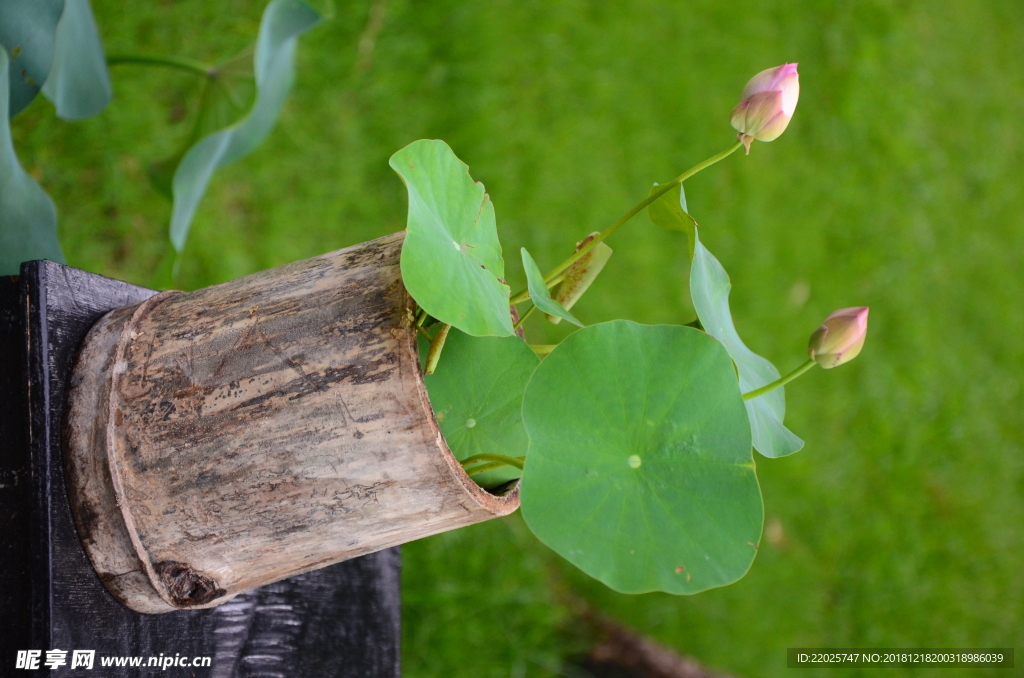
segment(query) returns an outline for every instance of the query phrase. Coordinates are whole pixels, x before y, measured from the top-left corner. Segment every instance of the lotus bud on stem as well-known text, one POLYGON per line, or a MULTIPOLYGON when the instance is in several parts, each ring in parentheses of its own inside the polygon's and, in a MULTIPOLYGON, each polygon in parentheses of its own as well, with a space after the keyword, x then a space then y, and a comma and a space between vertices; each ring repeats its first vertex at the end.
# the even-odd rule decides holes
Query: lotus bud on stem
POLYGON ((775 68, 764 70, 753 77, 746 85, 741 94, 741 101, 732 111, 730 123, 740 133, 736 136, 743 144, 748 155, 752 140, 771 141, 779 137, 786 129, 794 113, 799 97, 799 78, 796 63, 787 63, 775 68))
POLYGON ((852 307, 838 310, 829 315, 824 322, 811 336, 809 343, 809 357, 826 370, 850 361, 860 353, 865 341, 868 325, 869 307, 852 307))
MULTIPOLYGON (((697 173, 730 155, 742 146, 748 154, 752 140, 771 141, 781 135, 788 125, 793 114, 799 97, 799 80, 796 63, 787 63, 778 67, 766 70, 756 75, 748 82, 741 95, 741 101, 734 109, 731 116, 731 123, 738 132, 738 141, 723 151, 692 167, 667 183, 660 185, 645 198, 604 230, 587 237, 572 255, 544 276, 546 286, 550 289, 567 277, 567 270, 577 262, 589 256, 591 252, 629 220, 663 195, 697 173)), ((510 297, 510 303, 515 306, 531 298, 527 288, 510 297)), ((600 256, 607 256, 610 251, 600 256)))
POLYGON ((776 381, 755 390, 743 394, 743 400, 750 400, 785 385, 816 365, 829 369, 850 361, 860 353, 866 338, 869 307, 852 307, 838 310, 829 315, 821 326, 812 333, 809 344, 809 359, 794 371, 776 381))

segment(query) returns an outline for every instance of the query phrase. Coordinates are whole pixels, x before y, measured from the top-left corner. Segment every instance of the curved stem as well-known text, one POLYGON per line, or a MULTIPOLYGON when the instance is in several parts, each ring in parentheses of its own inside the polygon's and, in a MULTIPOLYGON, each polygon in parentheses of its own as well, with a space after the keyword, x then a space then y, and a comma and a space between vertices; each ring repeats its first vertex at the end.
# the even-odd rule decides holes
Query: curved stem
POLYGON ((798 377, 817 364, 812 358, 804 363, 792 372, 776 381, 757 389, 743 394, 743 400, 747 401, 769 392, 790 382, 798 377))
POLYGON ((216 69, 212 66, 197 61, 182 57, 158 55, 128 54, 115 54, 106 56, 107 65, 128 64, 136 64, 155 65, 175 68, 201 75, 205 77, 210 77, 216 69))
MULTIPOLYGON (((658 186, 658 190, 653 192, 589 242, 583 247, 565 260, 545 276, 545 282, 553 281, 563 272, 617 230, 634 216, 674 187, 680 184, 700 171, 724 159, 743 146, 742 141, 737 141, 727 149, 690 168, 666 184, 658 186)), ((523 290, 511 298, 511 303, 515 304, 524 301, 529 298, 528 290, 523 290)))
POLYGON ((497 462, 509 466, 513 466, 521 470, 523 469, 525 457, 513 457, 491 453, 482 453, 464 459, 459 463, 465 468, 471 465, 482 462, 497 462))
POLYGON ((491 462, 476 466, 474 468, 465 470, 468 476, 472 477, 473 476, 488 471, 506 467, 507 464, 496 462, 491 462))

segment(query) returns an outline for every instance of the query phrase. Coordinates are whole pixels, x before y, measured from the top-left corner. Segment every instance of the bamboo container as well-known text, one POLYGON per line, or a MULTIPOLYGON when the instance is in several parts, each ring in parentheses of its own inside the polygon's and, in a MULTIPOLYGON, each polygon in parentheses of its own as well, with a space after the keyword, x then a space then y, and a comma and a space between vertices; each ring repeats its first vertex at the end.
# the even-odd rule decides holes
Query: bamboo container
POLYGON ((152 613, 217 606, 244 590, 419 538, 507 514, 519 507, 518 488, 514 482, 492 495, 465 475, 440 434, 422 379, 412 316, 412 301, 401 282, 399 260, 404 232, 189 293, 163 292, 142 303, 113 311, 96 322, 80 349, 69 384, 65 433, 65 464, 70 501, 82 542, 97 573, 110 592, 134 611, 152 613))

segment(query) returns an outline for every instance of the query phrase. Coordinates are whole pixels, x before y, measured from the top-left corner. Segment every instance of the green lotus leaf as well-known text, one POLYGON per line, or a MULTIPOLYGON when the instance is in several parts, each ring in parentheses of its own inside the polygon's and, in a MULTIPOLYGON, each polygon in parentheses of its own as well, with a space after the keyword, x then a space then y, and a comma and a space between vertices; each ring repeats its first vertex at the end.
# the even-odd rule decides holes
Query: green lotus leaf
MULTIPOLYGON (((729 304, 731 285, 728 275, 720 263, 700 242, 695 230, 695 249, 691 267, 690 286, 692 301, 704 330, 723 344, 735 363, 738 371, 741 391, 746 393, 780 379, 780 373, 771 362, 750 350, 739 337, 732 319, 729 304)), ((784 425, 785 407, 784 387, 745 402, 749 418, 754 448, 766 457, 775 458, 789 455, 800 450, 804 442, 784 425)))
POLYGON ((750 429, 730 357, 719 341, 696 329, 673 326, 646 326, 621 320, 590 326, 567 337, 537 368, 524 397, 523 420, 530 440, 521 484, 522 514, 531 530, 547 545, 588 574, 623 594, 661 591, 687 595, 736 581, 751 567, 760 538, 763 508, 750 445, 750 429))
MULTIPOLYGON (((525 455, 527 450, 527 438, 521 415, 523 393, 540 359, 519 337, 473 337, 452 328, 447 338, 442 358, 435 372, 424 378, 433 410, 449 447, 460 461, 481 453, 489 453, 517 457, 525 455)), ((494 487, 520 476, 520 471, 512 466, 481 473, 472 477, 483 487, 494 487)), ((421 359, 425 359, 428 344, 421 336, 420 351, 421 359)))
POLYGON ((474 336, 511 336, 513 331, 509 307, 510 288, 503 283, 504 265, 497 233, 493 206, 482 184, 473 181, 466 166, 442 140, 419 140, 396 152, 390 159, 390 165, 402 178, 408 191, 409 201, 407 232, 401 255, 401 271, 405 286, 417 304, 433 317, 474 336))
POLYGON ((585 326, 558 303, 552 299, 542 274, 532 257, 524 247, 521 251, 523 263, 528 283, 528 289, 531 299, 538 309, 549 315, 567 320, 580 327, 585 326))

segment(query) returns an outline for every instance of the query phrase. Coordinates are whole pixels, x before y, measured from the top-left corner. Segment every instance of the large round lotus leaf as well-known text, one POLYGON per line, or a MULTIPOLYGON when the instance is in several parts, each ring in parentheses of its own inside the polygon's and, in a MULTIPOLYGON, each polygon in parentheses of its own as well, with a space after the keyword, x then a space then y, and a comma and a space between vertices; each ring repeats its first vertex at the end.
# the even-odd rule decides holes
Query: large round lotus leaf
POLYGON ((590 326, 571 335, 541 363, 527 387, 522 414, 530 442, 521 488, 522 513, 531 530, 546 544, 588 574, 621 593, 657 592, 688 594, 734 582, 745 574, 754 558, 761 533, 763 509, 752 457, 750 427, 730 357, 720 342, 701 331, 687 327, 639 325, 625 320, 590 326))
MULTIPOLYGON (((453 329, 447 337, 441 359, 434 373, 424 378, 433 410, 449 447, 459 461, 481 453, 499 454, 512 457, 521 457, 527 453, 527 437, 521 419, 522 400, 526 386, 540 359, 520 337, 473 337, 453 329)), ((519 477, 521 472, 512 466, 473 475, 474 480, 483 487, 492 487, 519 477)), ((420 341, 421 360, 426 357, 427 341, 420 341)))
POLYGON ((482 184, 473 181, 466 166, 442 140, 419 140, 405 147, 391 156, 390 165, 402 178, 408 190, 409 208, 406 237, 401 254, 401 270, 404 284, 415 301, 433 317, 475 336, 509 336, 514 333, 509 312, 509 287, 500 281, 504 276, 504 267, 496 227, 494 208, 482 184))

